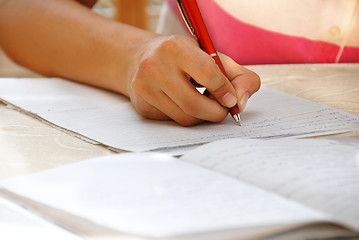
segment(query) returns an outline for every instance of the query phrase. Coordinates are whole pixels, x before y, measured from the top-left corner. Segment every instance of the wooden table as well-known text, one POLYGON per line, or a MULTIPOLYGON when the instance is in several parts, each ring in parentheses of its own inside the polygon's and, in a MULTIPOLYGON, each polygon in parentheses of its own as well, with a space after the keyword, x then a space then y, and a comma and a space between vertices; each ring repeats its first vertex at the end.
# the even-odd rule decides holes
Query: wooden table
MULTIPOLYGON (((10 177, 29 173, 68 163, 114 153, 103 146, 91 144, 53 128, 38 120, 12 109, 7 108, 4 104, 0 104, 0 179, 5 179, 10 177)), ((278 89, 291 94, 328 105, 354 114, 359 115, 359 64, 319 64, 317 65, 274 65, 252 66, 248 67, 260 74, 263 85, 278 89)), ((353 132, 348 134, 359 138, 359 132, 353 132)))

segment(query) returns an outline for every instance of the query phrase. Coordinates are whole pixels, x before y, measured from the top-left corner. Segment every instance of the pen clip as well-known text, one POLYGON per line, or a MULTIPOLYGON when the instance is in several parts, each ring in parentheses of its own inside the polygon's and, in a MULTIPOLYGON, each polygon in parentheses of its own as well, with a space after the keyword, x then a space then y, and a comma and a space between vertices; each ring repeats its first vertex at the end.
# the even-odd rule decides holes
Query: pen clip
POLYGON ((181 0, 177 0, 177 4, 178 6, 183 19, 184 19, 184 21, 192 35, 195 36, 194 28, 191 25, 190 21, 189 21, 185 10, 182 5, 181 0))

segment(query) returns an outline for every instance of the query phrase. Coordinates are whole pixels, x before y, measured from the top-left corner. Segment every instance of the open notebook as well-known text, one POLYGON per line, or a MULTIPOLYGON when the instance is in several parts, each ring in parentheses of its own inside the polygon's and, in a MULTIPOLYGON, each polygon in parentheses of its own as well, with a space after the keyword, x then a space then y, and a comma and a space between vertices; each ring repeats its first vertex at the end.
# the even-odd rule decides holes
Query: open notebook
POLYGON ((352 234, 359 231, 359 151, 357 145, 349 145, 326 139, 288 139, 260 140, 228 139, 207 144, 191 151, 179 158, 157 153, 125 153, 83 161, 2 182, 1 195, 13 200, 80 234, 88 236, 120 236, 132 239, 154 238, 170 239, 291 239, 295 235, 302 239, 352 234))
POLYGON ((85 240, 79 237, 72 233, 63 229, 60 227, 50 223, 50 222, 31 212, 6 199, 0 197, 0 233, 1 239, 12 240, 30 239, 43 240, 85 240))
POLYGON ((177 149, 181 147, 201 144, 221 139, 238 137, 245 138, 270 138, 315 136, 350 131, 359 129, 359 117, 327 106, 300 98, 272 89, 264 87, 249 100, 246 110, 242 115, 242 126, 237 126, 229 115, 223 122, 217 124, 205 123, 188 128, 182 127, 171 121, 153 121, 143 118, 136 113, 128 99, 120 95, 61 79, 34 78, 22 79, 0 78, 0 99, 9 105, 67 131, 86 140, 103 144, 112 148, 131 151, 166 150, 177 149))

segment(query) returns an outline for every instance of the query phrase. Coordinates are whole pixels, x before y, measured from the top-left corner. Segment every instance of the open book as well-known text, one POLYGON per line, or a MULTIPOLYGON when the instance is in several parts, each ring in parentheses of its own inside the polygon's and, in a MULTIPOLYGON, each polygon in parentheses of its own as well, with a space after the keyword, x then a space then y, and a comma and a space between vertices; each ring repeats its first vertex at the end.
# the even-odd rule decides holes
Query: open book
POLYGON ((87 237, 102 236, 121 236, 130 239, 261 239, 294 239, 284 233, 300 233, 301 239, 334 236, 359 232, 359 154, 358 145, 343 144, 333 140, 323 139, 286 139, 264 140, 227 139, 207 144, 193 150, 178 158, 158 153, 123 153, 74 163, 26 176, 2 181, 1 195, 29 208, 53 221, 87 237))

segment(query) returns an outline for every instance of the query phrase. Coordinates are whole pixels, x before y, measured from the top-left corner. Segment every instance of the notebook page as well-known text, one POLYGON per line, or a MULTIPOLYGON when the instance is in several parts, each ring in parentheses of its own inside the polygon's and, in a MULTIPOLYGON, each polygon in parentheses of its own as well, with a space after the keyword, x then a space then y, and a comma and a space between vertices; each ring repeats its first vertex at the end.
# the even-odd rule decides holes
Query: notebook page
POLYGON ((349 145, 345 145, 333 140, 323 139, 298 139, 252 140, 230 139, 211 143, 198 148, 184 155, 181 159, 225 174, 276 193, 329 214, 336 219, 359 231, 359 143, 356 147, 349 145))
POLYGON ((2 239, 11 240, 27 239, 46 240, 50 239, 57 240, 82 240, 84 239, 59 227, 34 214, 19 206, 1 197, 0 198, 0 234, 2 239))
POLYGON ((59 79, 39 79, 0 79, 0 99, 62 128, 113 148, 132 151, 142 151, 171 148, 209 142, 216 140, 236 137, 247 138, 267 138, 313 136, 339 132, 344 132, 359 129, 359 117, 327 106, 292 96, 276 90, 264 87, 249 100, 246 110, 242 115, 243 121, 242 126, 237 126, 229 115, 223 122, 217 124, 205 123, 188 128, 182 127, 171 121, 154 121, 143 118, 136 113, 128 99, 119 95, 80 84, 59 79))
POLYGON ((61 167, 1 182, 3 187, 17 194, 84 218, 98 224, 126 233, 156 237, 160 237, 228 230, 263 226, 267 227, 280 225, 287 226, 301 224, 305 222, 318 221, 325 219, 324 215, 291 201, 278 196, 274 194, 238 181, 234 179, 182 161, 163 154, 143 153, 129 153, 113 155, 66 165, 61 167))

